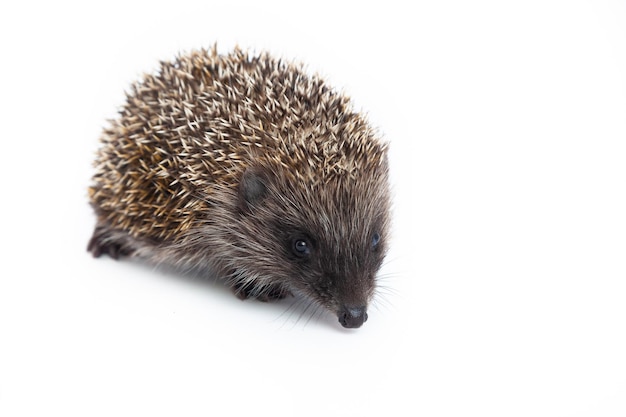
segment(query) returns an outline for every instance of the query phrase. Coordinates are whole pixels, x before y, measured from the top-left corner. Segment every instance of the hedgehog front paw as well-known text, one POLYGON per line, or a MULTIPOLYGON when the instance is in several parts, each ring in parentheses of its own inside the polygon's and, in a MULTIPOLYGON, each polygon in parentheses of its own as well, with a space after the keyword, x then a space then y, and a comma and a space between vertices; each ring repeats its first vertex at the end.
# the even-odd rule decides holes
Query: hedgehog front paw
POLYGON ((95 228, 93 235, 88 244, 87 249, 96 258, 104 254, 108 255, 112 258, 116 260, 123 256, 128 256, 134 251, 122 242, 114 239, 108 229, 107 227, 99 226, 95 228))
POLYGON ((255 297, 261 301, 266 302, 280 300, 292 295, 291 291, 281 285, 273 285, 269 287, 259 295, 255 297))
POLYGON ((234 293, 239 299, 244 300, 251 298, 256 299, 263 302, 267 302, 279 300, 291 295, 291 292, 282 285, 275 284, 267 286, 261 289, 247 283, 238 283, 231 286, 234 293))

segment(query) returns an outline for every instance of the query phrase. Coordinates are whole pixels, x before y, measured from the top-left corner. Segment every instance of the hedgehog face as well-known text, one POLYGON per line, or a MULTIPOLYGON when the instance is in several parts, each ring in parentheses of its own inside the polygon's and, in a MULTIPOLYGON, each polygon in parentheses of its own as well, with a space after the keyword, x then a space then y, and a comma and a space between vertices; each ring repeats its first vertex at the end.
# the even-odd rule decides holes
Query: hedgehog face
POLYGON ((294 223, 277 220, 273 228, 283 243, 283 254, 285 268, 293 278, 289 281, 300 292, 305 294, 337 315, 340 322, 344 327, 351 328, 360 327, 367 319, 367 307, 374 293, 376 285, 376 274, 383 260, 385 249, 385 243, 379 227, 373 224, 368 228, 369 233, 356 233, 348 228, 338 232, 330 233, 307 220, 294 223))
POLYGON ((367 307, 374 294, 376 286, 376 274, 382 263, 386 251, 388 211, 385 176, 378 181, 376 176, 369 175, 364 179, 344 180, 326 184, 303 184, 292 179, 276 179, 273 173, 256 169, 248 169, 240 184, 240 203, 245 222, 253 222, 257 232, 259 251, 264 252, 265 263, 269 268, 268 275, 278 283, 285 284, 293 291, 303 294, 337 315, 340 323, 347 328, 359 328, 367 319, 367 307), (374 200, 382 205, 373 205, 374 200))

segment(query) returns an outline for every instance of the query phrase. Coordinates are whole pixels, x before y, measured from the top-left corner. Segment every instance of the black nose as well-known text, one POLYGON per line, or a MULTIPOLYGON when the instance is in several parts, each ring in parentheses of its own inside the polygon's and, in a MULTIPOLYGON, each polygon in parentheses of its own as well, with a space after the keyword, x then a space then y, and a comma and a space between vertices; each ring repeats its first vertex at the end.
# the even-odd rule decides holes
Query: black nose
POLYGON ((339 312, 338 317, 339 321, 343 327, 348 328, 358 328, 366 321, 368 317, 365 306, 361 306, 359 307, 345 307, 339 312))

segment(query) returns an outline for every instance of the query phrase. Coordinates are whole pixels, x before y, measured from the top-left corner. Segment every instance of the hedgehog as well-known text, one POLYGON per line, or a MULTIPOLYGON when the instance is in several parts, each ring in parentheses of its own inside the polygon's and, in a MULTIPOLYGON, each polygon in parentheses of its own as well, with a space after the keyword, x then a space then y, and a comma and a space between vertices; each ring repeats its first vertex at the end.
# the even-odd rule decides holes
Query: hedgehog
POLYGON ((215 47, 178 54, 173 60, 160 62, 157 71, 132 84, 116 119, 109 121, 103 130, 88 197, 98 219, 87 249, 96 257, 105 254, 113 258, 132 257, 143 259, 150 263, 197 271, 221 279, 241 299, 275 300, 294 295, 332 313, 344 328, 358 328, 368 319, 367 310, 376 292, 377 274, 383 262, 389 241, 390 205, 387 145, 361 112, 356 112, 349 96, 328 86, 321 76, 308 74, 302 64, 275 58, 266 52, 255 53, 237 48, 223 55, 215 47))

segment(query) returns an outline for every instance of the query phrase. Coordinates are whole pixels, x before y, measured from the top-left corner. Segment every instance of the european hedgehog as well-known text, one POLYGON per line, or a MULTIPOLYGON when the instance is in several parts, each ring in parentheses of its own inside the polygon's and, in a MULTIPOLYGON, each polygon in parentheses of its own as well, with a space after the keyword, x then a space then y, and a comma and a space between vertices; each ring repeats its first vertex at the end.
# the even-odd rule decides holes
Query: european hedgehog
POLYGON ((222 277, 240 299, 255 298, 265 301, 298 294, 334 313, 345 328, 358 328, 367 320, 367 307, 376 290, 376 276, 387 250, 390 197, 388 179, 387 147, 361 113, 355 112, 348 97, 330 88, 320 77, 307 75, 301 65, 273 58, 268 53, 252 54, 238 48, 226 55, 218 54, 215 48, 183 54, 170 62, 161 62, 158 71, 133 85, 117 119, 104 129, 89 198, 97 216, 97 225, 87 248, 95 255, 142 257, 153 263, 203 271, 222 277))

